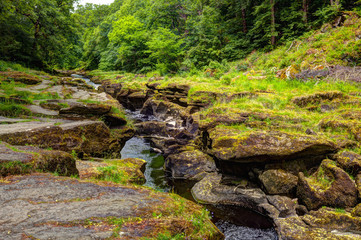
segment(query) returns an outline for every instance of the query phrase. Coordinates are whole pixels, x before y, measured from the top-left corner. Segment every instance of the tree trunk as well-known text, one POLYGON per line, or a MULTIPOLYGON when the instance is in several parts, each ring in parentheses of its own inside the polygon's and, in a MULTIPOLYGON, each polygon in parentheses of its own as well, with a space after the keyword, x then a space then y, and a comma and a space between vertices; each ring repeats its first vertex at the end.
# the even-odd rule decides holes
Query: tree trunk
POLYGON ((275 23, 276 25, 275 14, 275 0, 270 0, 271 10, 271 45, 274 46, 276 42, 276 30, 275 23))
POLYGON ((247 33, 248 29, 247 28, 246 15, 246 11, 243 7, 241 10, 242 14, 242 18, 243 30, 244 33, 247 33))
POLYGON ((306 24, 308 21, 308 12, 309 4, 308 0, 303 0, 303 20, 306 24))

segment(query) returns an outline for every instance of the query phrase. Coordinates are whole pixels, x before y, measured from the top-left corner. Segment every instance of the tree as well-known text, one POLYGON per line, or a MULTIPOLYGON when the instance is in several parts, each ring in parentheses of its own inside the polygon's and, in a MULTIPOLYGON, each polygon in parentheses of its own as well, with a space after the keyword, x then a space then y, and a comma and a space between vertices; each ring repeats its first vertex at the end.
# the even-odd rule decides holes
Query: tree
POLYGON ((0 43, 14 41, 11 50, 2 48, 2 58, 14 61, 23 61, 28 64, 51 69, 55 66, 62 66, 66 65, 66 61, 67 55, 63 51, 70 45, 77 45, 78 36, 75 32, 74 24, 71 20, 71 12, 75 0, 34 0, 30 1, 15 0, 11 1, 6 1, 2 3, 2 8, 8 10, 8 14, 2 16, 0 24, 2 29, 10 25, 15 31, 8 29, 1 37, 0 43), (15 54, 17 50, 21 54, 15 54))

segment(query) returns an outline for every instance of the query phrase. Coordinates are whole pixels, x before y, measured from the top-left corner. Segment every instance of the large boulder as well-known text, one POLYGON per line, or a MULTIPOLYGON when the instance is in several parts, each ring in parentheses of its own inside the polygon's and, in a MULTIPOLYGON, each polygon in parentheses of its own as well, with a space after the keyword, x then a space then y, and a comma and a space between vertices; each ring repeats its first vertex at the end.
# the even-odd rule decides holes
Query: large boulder
POLYGON ((208 132, 209 137, 206 143, 210 149, 209 151, 211 155, 222 161, 231 161, 243 163, 263 163, 289 161, 295 159, 314 159, 319 160, 325 157, 326 154, 331 153, 336 150, 334 143, 326 139, 320 137, 308 135, 294 134, 277 131, 271 131, 267 132, 261 131, 245 131, 218 126, 208 132))
POLYGON ((233 205, 243 207, 255 211, 259 213, 263 213, 267 212, 262 205, 268 203, 266 195, 261 189, 257 188, 244 188, 235 186, 221 185, 222 175, 215 173, 211 173, 206 176, 200 181, 195 184, 191 190, 192 195, 195 200, 200 203, 205 204, 214 204, 233 205))
POLYGON ((296 191, 295 190, 297 185, 298 179, 298 177, 281 169, 270 169, 272 170, 267 170, 263 172, 263 173, 259 175, 259 179, 264 187, 267 193, 275 195, 276 194, 291 194, 296 191))
POLYGON ((72 153, 74 151, 80 154, 87 154, 93 156, 116 156, 120 154, 121 146, 119 140, 112 137, 109 129, 102 121, 91 121, 59 122, 50 121, 48 122, 29 122, 17 123, 9 125, 0 125, 0 139, 14 145, 35 145, 44 148, 51 148, 56 150, 60 150, 72 153))
POLYGON ((69 176, 74 175, 78 175, 78 171, 76 167, 75 160, 70 154, 62 151, 50 150, 46 150, 31 146, 12 146, 6 143, 2 142, 0 145, 0 176, 4 176, 29 173, 37 171, 42 171, 53 172, 62 175, 69 176))
POLYGON ((215 172, 216 170, 216 166, 214 161, 211 157, 204 153, 199 150, 192 150, 188 151, 184 151, 179 153, 169 155, 166 159, 165 164, 165 168, 171 173, 171 177, 175 179, 200 180, 208 174, 206 173, 215 172))
POLYGON ((341 207, 339 208, 354 207, 357 203, 357 199, 358 195, 356 185, 355 183, 345 171, 336 166, 335 162, 328 160, 324 160, 315 173, 309 177, 305 177, 303 173, 299 173, 299 180, 297 188, 297 194, 300 199, 310 210, 317 209, 322 206, 341 207))

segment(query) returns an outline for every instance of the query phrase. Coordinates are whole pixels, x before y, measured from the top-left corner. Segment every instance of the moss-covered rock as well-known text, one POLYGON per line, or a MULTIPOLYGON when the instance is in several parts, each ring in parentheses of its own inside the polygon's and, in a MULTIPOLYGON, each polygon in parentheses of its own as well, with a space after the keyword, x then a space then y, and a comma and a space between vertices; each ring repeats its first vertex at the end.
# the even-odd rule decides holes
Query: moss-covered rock
POLYGON ((25 145, 29 144, 38 146, 44 148, 50 147, 54 149, 69 152, 76 151, 77 153, 81 153, 99 157, 104 156, 119 155, 122 146, 119 142, 119 140, 112 137, 109 129, 103 122, 97 121, 59 122, 26 122, 13 124, 9 126, 1 125, 0 128, 0 140, 6 141, 11 144, 18 145, 25 145))
POLYGON ((285 218, 280 218, 274 221, 277 228, 278 232, 281 239, 290 240, 356 240, 360 238, 360 235, 356 233, 339 231, 326 228, 321 228, 311 227, 306 224, 301 217, 295 216, 285 218))
POLYGON ((259 179, 263 185, 265 189, 268 194, 292 194, 295 190, 297 185, 298 179, 298 177, 281 169, 270 169, 272 170, 267 170, 262 173, 259 177, 259 179))
POLYGON ((87 179, 92 178, 110 181, 125 184, 129 183, 144 184, 145 182, 144 170, 145 170, 146 161, 141 159, 131 158, 126 159, 116 159, 110 160, 100 159, 96 159, 96 161, 78 161, 76 162, 79 173, 79 177, 82 179, 87 179))
POLYGON ((165 168, 171 173, 171 177, 175 179, 181 179, 196 180, 198 181, 205 177, 207 173, 216 172, 216 166, 214 161, 211 157, 204 153, 198 150, 192 150, 190 151, 185 151, 178 153, 169 155, 166 159, 165 164, 165 168))
POLYGON ((359 204, 352 210, 351 215, 354 217, 360 217, 361 219, 361 204, 359 204))
POLYGON ((349 151, 344 151, 335 155, 334 157, 336 160, 338 165, 345 170, 355 175, 357 175, 361 170, 361 157, 359 154, 349 151))
POLYGON ((303 173, 299 173, 299 180, 297 188, 297 195, 300 199, 307 207, 309 209, 316 209, 322 206, 340 207, 342 208, 355 206, 357 203, 357 191, 356 184, 344 170, 336 166, 335 162, 328 160, 324 160, 316 172, 311 177, 306 178, 303 173))
POLYGON ((232 161, 246 163, 257 162, 262 163, 288 161, 290 160, 304 158, 321 158, 329 153, 334 152, 336 148, 333 142, 321 137, 315 136, 288 133, 276 131, 262 132, 264 131, 247 131, 221 127, 217 127, 208 131, 209 137, 209 152, 218 159, 222 161, 232 161))
POLYGON ((25 174, 37 171, 52 172, 62 175, 69 176, 74 175, 78 175, 78 171, 75 164, 75 159, 68 153, 61 151, 49 150, 45 150, 38 148, 30 146, 12 146, 4 142, 0 144, 0 176, 5 176, 21 174, 25 174))
POLYGON ((342 93, 343 92, 335 91, 332 91, 328 92, 321 92, 309 95, 297 97, 293 98, 292 101, 295 104, 300 107, 304 107, 308 105, 314 104, 318 104, 324 101, 331 101, 337 99, 341 100, 343 99, 347 99, 347 96, 342 93))
POLYGON ((24 83, 25 84, 32 85, 37 84, 42 82, 42 81, 39 77, 22 72, 19 72, 13 71, 11 72, 0 72, 0 76, 2 76, 6 79, 10 81, 12 80, 18 82, 24 83))
POLYGON ((361 218, 359 217, 353 216, 348 212, 343 209, 322 208, 316 211, 311 211, 307 214, 302 217, 302 220, 309 226, 315 228, 320 228, 331 229, 346 232, 360 232, 361 228, 361 218))

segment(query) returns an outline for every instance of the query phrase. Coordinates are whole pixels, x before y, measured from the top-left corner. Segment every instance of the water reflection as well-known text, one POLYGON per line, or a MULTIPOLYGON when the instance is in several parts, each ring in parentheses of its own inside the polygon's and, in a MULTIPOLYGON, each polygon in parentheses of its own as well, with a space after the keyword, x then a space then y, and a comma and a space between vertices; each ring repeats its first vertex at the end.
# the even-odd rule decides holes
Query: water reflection
POLYGON ((143 159, 147 162, 146 169, 144 174, 146 179, 146 182, 145 186, 148 186, 158 190, 165 191, 169 191, 170 187, 168 186, 167 181, 164 170, 163 171, 164 159, 161 154, 152 152, 150 151, 151 147, 149 143, 148 143, 143 139, 139 137, 134 137, 127 141, 124 147, 121 152, 122 159, 129 158, 138 158, 143 159))

